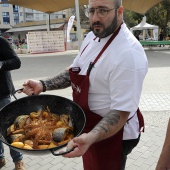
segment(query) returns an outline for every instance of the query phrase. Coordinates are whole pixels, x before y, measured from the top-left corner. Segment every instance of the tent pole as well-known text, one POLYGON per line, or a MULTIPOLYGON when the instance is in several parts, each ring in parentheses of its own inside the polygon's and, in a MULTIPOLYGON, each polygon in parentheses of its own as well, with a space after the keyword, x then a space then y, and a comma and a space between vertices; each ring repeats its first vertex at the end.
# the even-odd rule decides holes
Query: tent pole
POLYGON ((78 0, 75 0, 76 7, 76 11, 77 25, 77 31, 78 43, 78 47, 80 50, 81 44, 81 32, 80 19, 79 8, 79 4, 78 0))
POLYGON ((49 32, 50 30, 50 24, 51 26, 50 19, 50 12, 49 15, 49 32))
POLYGON ((49 14, 46 14, 46 21, 47 27, 47 31, 50 31, 49 27, 50 29, 50 27, 49 14))

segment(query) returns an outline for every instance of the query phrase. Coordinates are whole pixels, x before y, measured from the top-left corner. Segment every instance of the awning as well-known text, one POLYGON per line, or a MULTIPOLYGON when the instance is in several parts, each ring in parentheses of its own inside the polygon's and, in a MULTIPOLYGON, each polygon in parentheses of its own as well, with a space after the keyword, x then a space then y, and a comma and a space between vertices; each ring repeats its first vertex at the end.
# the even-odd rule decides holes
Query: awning
MULTIPOLYGON (((14 32, 29 31, 43 30, 47 30, 47 25, 39 25, 37 26, 23 27, 19 27, 15 28, 15 27, 10 29, 7 31, 5 32, 14 32)), ((50 28, 54 29, 55 28, 59 28, 65 24, 63 23, 61 24, 54 24, 50 25, 50 28)))
MULTIPOLYGON (((7 3, 20 6, 23 7, 28 8, 47 13, 51 13, 63 10, 77 6, 75 4, 75 0, 9 0, 6 2, 0 2, 3 3, 7 3)), ((141 14, 145 14, 148 10, 157 4, 163 1, 164 0, 123 0, 123 4, 124 8, 141 14)), ((88 0, 79 0, 79 5, 86 5, 88 4, 88 0)))
MULTIPOLYGON (((70 8, 75 7, 75 0, 9 0, 6 2, 0 2, 4 4, 6 3, 16 5, 22 7, 33 9, 35 9, 35 10, 47 13, 51 13, 63 10, 70 8)), ((79 5, 86 5, 88 4, 88 0, 79 0, 79 5)))

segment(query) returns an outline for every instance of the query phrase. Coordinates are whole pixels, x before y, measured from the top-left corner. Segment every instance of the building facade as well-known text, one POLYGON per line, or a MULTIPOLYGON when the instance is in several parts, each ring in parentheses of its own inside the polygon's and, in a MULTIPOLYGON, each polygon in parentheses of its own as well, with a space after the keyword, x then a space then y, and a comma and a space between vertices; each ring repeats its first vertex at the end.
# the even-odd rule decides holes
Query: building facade
POLYGON ((50 16, 50 19, 65 18, 66 18, 66 10, 61 11, 50 14, 50 15, 42 12, 31 9, 20 7, 19 8, 19 20, 20 24, 22 22, 39 21, 49 19, 50 16))
MULTIPOLYGON (((14 5, 5 4, 1 4, 0 7, 0 34, 4 34, 5 38, 6 37, 10 36, 7 34, 5 34, 5 30, 6 31, 11 28, 13 28, 11 27, 19 23, 19 17, 18 8, 19 10, 18 6, 14 5)), ((1 2, 5 2, 7 0, 1 0, 1 2)))
POLYGON ((50 14, 51 15, 38 11, 34 10, 16 6, 17 5, 5 4, 5 3, 7 0, 0 0, 0 2, 4 2, 4 3, 4 4, 0 4, 0 35, 1 35, 7 38, 11 36, 12 33, 7 33, 6 31, 10 29, 17 24, 23 22, 41 21, 44 20, 63 18, 69 17, 71 14, 71 10, 68 9, 50 14))

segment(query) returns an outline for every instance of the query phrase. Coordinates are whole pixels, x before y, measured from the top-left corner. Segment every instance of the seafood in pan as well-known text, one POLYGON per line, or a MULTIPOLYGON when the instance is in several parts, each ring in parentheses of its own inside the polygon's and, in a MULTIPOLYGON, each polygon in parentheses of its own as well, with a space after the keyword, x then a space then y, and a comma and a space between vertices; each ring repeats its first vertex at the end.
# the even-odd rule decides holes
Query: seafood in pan
POLYGON ((59 115, 50 112, 50 111, 47 106, 47 110, 39 110, 35 112, 32 112, 28 115, 22 115, 17 117, 14 122, 7 130, 7 135, 9 136, 11 143, 12 146, 18 147, 24 149, 44 149, 56 147, 60 145, 64 144, 71 140, 74 136, 73 131, 74 130, 70 116, 65 114, 59 115))

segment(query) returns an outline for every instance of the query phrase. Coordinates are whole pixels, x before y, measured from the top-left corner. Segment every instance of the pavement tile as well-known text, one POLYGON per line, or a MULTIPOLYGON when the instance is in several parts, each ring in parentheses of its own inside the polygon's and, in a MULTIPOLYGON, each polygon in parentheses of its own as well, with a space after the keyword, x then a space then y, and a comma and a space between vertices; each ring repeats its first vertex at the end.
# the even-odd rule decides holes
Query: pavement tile
POLYGON ((133 164, 129 165, 131 166, 126 167, 126 170, 137 170, 139 167, 133 164))
POLYGON ((53 159, 50 163, 54 165, 56 165, 60 163, 61 161, 62 163, 62 160, 66 158, 63 157, 56 157, 58 158, 53 158, 53 159))
MULTIPOLYGON (((42 166, 40 165, 41 166, 41 170, 46 170, 52 167, 53 167, 55 166, 49 163, 51 162, 48 162, 42 166)), ((57 169, 57 168, 56 167, 56 169, 57 169)))
MULTIPOLYGON (((38 164, 43 160, 39 157, 35 158, 37 159, 31 159, 29 163, 28 161, 27 163, 29 166, 33 166, 38 163, 38 164)), ((31 157, 31 156, 30 155, 30 157, 31 157)), ((24 158, 24 160, 25 160, 25 159, 24 158)))
POLYGON ((75 167, 76 165, 76 163, 75 163, 71 161, 71 162, 66 163, 64 167, 62 167, 62 170, 69 170, 71 166, 72 167, 75 167))
POLYGON ((157 162, 156 162, 151 166, 150 166, 149 170, 155 170, 157 162))
POLYGON ((72 161, 74 162, 78 164, 78 163, 82 162, 82 158, 80 157, 81 158, 76 158, 72 161))
POLYGON ((133 164, 136 159, 131 158, 131 155, 130 157, 131 154, 128 156, 126 164, 126 167, 128 167, 133 164))
POLYGON ((147 151, 142 154, 141 155, 142 158, 145 158, 146 161, 152 154, 152 152, 147 150, 147 151))
POLYGON ((133 152, 133 154, 131 154, 127 157, 130 158, 134 160, 138 159, 142 154, 141 152, 137 151, 135 152, 133 152))
POLYGON ((153 146, 155 142, 152 140, 150 140, 146 142, 145 145, 149 147, 152 147, 153 146))
POLYGON ((42 167, 43 166, 48 163, 52 161, 54 158, 50 157, 44 159, 41 161, 39 161, 39 163, 42 167))
POLYGON ((74 160, 74 158, 66 158, 61 161, 61 162, 65 164, 67 164, 71 162, 72 162, 76 163, 72 160, 74 160))
POLYGON ((157 162, 157 158, 156 158, 152 156, 151 156, 147 159, 146 160, 144 163, 151 166, 156 162, 157 162))
POLYGON ((36 164, 30 165, 30 163, 27 167, 26 165, 26 169, 29 170, 35 170, 42 169, 41 165, 40 164, 36 164))
POLYGON ((61 161, 65 159, 65 158, 61 156, 57 156, 59 157, 53 158, 53 159, 50 163, 54 165, 59 164, 57 163, 63 162, 61 161))
POLYGON ((82 161, 78 163, 77 162, 76 166, 73 167, 74 170, 83 170, 83 165, 82 161))
POLYGON ((62 170, 62 166, 63 167, 66 165, 61 162, 60 162, 57 164, 52 166, 48 169, 46 170, 62 170))
POLYGON ((153 152, 153 156, 158 159, 161 152, 162 146, 160 146, 158 150, 157 148, 157 150, 153 152))
POLYGON ((140 157, 135 161, 134 160, 133 164, 139 167, 143 164, 146 159, 141 157, 140 157))
POLYGON ((150 166, 144 163, 145 164, 143 164, 136 170, 149 170, 150 166))
POLYGON ((156 145, 154 144, 148 148, 148 151, 150 151, 154 152, 160 149, 158 148, 163 145, 156 145))

